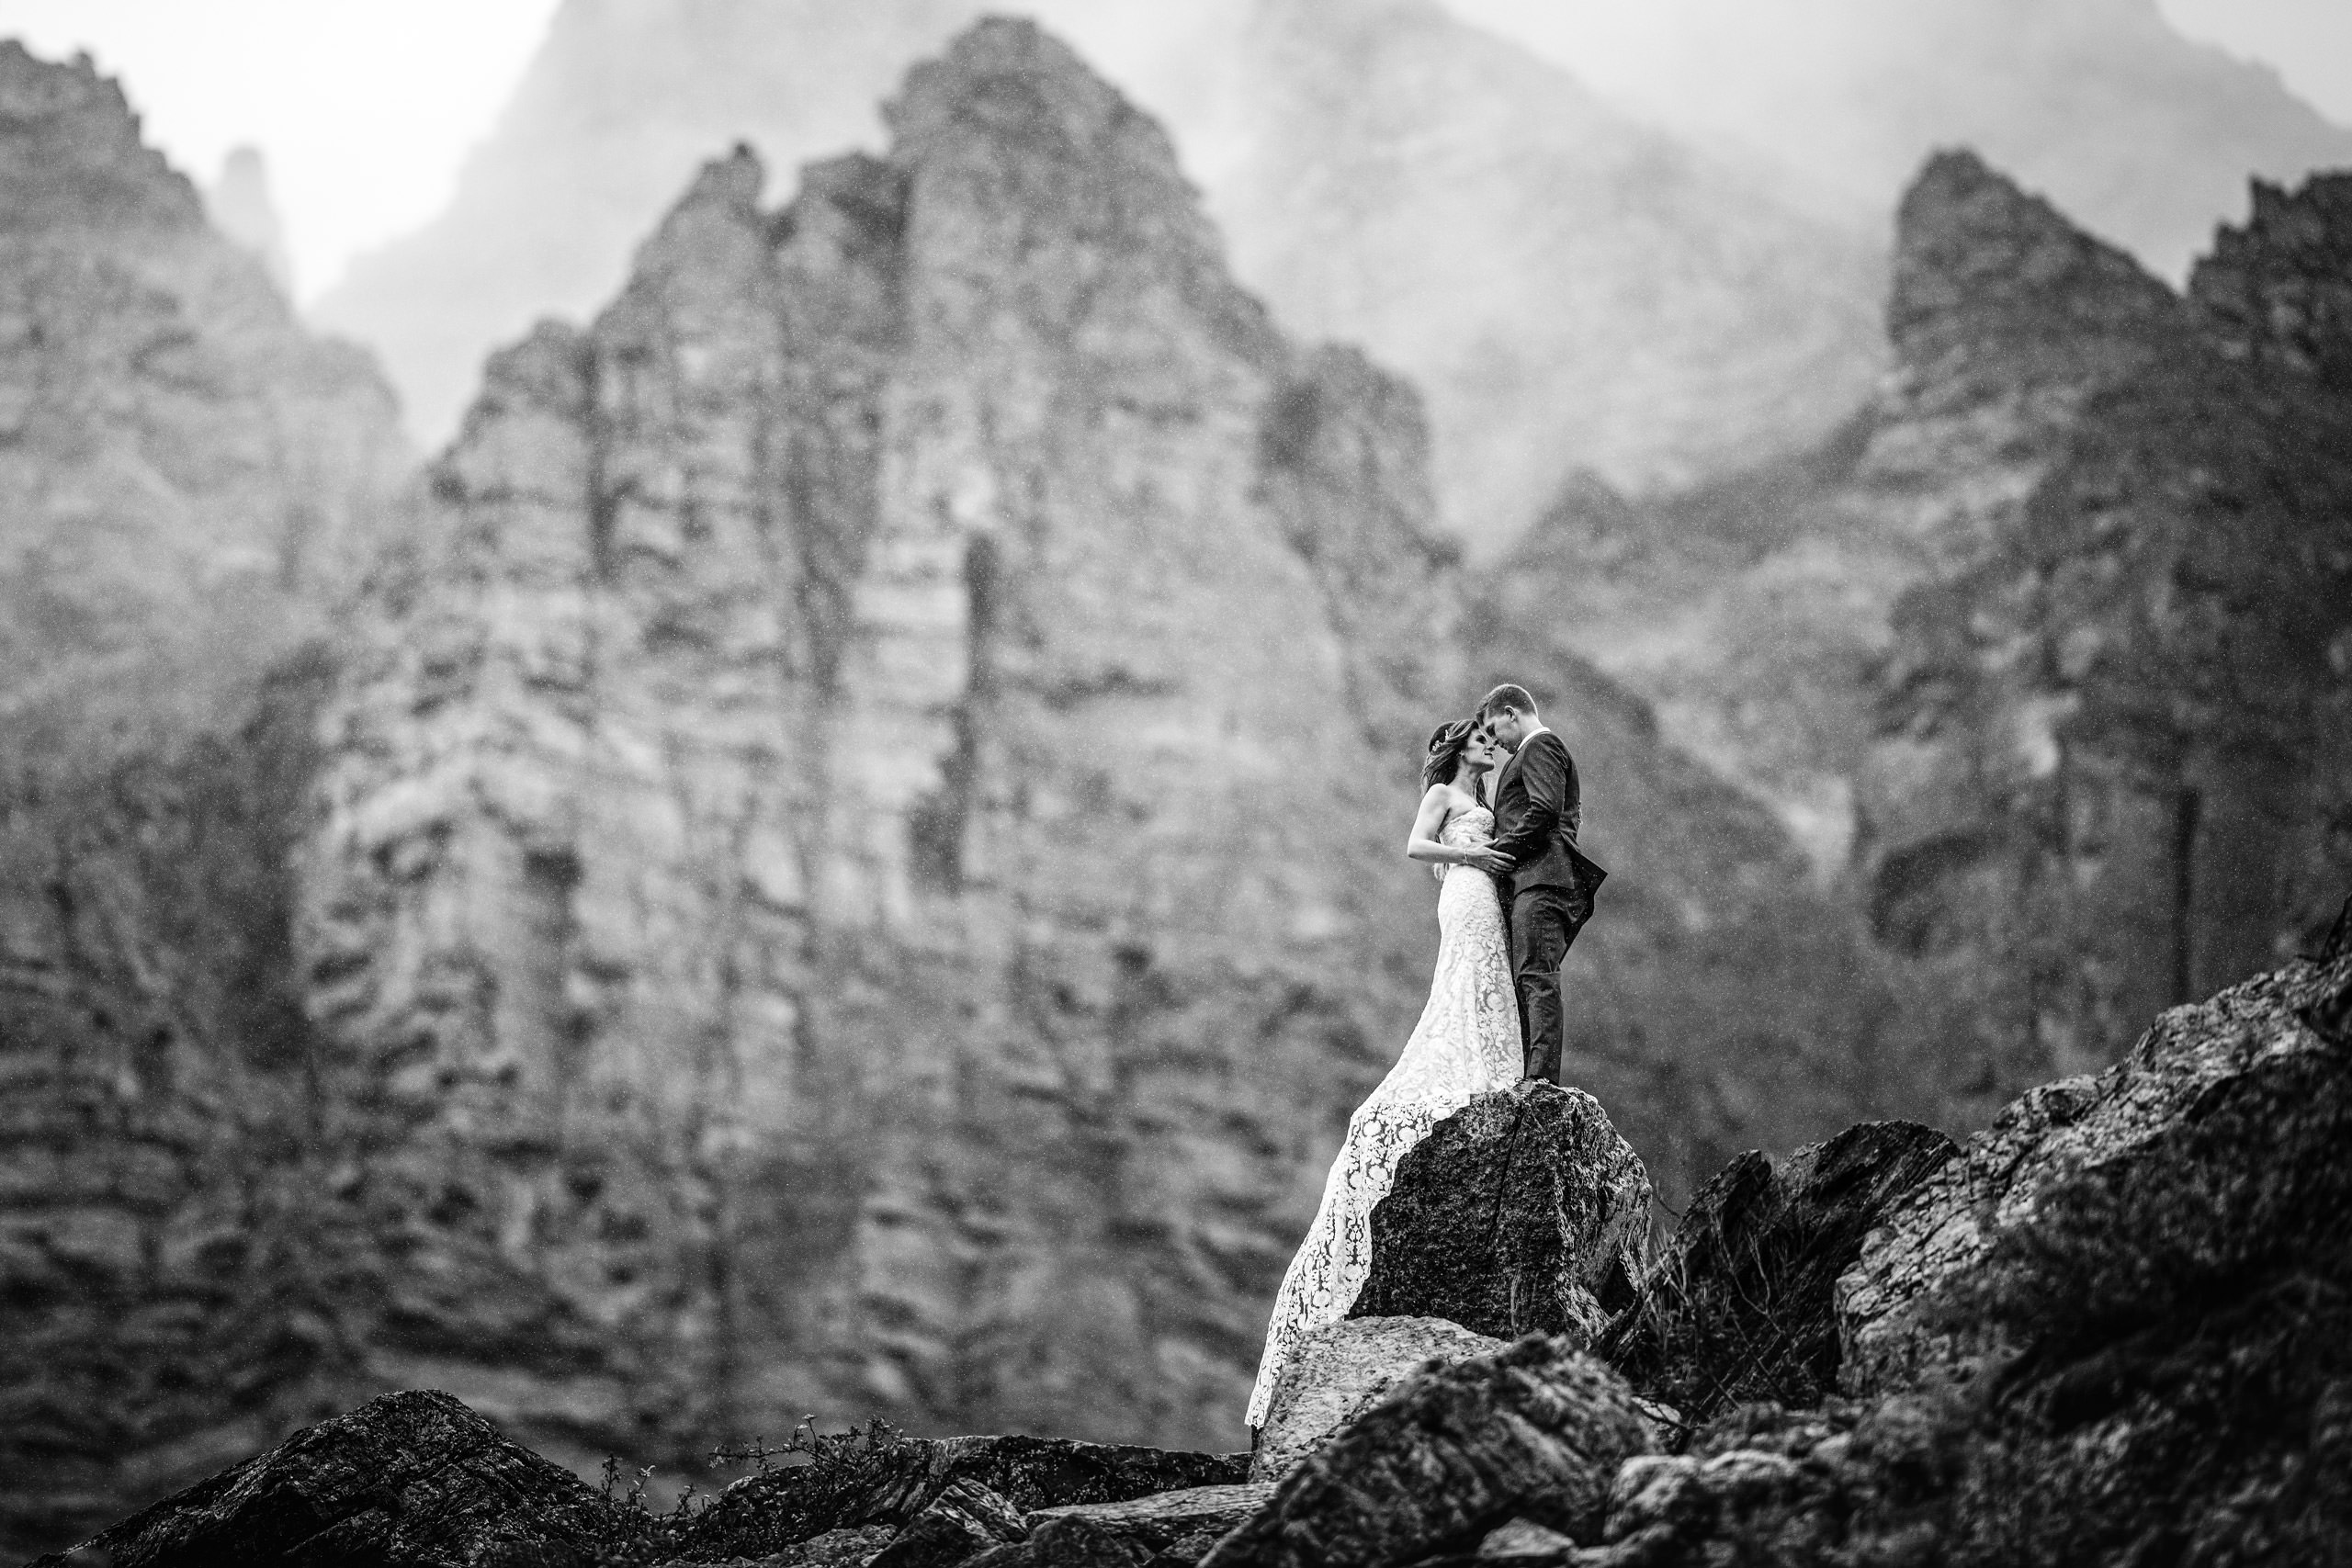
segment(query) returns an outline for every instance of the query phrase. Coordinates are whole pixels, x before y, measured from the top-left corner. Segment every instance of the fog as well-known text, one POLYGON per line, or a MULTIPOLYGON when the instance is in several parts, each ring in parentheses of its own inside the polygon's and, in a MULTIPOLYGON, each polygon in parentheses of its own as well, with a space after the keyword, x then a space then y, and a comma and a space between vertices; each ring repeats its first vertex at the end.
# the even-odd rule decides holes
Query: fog
MULTIPOLYGON (((237 146, 261 150, 288 235, 296 292, 306 300, 334 286, 353 256, 424 224, 447 203, 466 154, 488 131, 543 36, 557 0, 0 0, 0 31, 54 57, 86 49, 105 70, 123 77, 150 137, 192 176, 210 180, 237 146)), ((1520 41, 1629 106, 1686 124, 1713 116, 1727 134, 1756 104, 1758 51, 1768 50, 1778 72, 1811 61, 1818 70, 1858 44, 1851 5, 1816 0, 1446 0, 1455 13, 1520 41)), ((2159 0, 2162 15, 2184 34, 2277 69, 2293 91, 2340 123, 2352 123, 2352 8, 2335 0, 2159 0)), ((1143 53, 1170 27, 1166 9, 1143 13, 1134 50, 1143 53)))

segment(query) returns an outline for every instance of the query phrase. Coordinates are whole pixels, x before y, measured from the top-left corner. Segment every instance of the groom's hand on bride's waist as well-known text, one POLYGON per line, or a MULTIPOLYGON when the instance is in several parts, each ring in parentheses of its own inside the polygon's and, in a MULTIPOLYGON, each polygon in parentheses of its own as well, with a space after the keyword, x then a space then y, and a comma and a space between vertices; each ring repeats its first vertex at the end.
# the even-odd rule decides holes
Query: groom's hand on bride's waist
POLYGON ((1506 875, 1511 871, 1514 863, 1508 856, 1488 847, 1474 847, 1465 852, 1464 863, 1496 875, 1506 875))

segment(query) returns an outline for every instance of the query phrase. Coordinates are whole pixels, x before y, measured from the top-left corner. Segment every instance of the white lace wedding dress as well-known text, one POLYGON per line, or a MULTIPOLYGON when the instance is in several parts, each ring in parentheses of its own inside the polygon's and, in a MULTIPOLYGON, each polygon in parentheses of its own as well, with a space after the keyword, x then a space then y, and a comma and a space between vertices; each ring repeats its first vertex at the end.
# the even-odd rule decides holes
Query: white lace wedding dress
MULTIPOLYGON (((1295 1256, 1277 1297, 1247 1419, 1252 1429, 1262 1427, 1276 1382, 1305 1336, 1346 1315, 1370 1270, 1370 1212, 1391 1189, 1398 1162, 1436 1123, 1479 1094, 1513 1086, 1521 1076, 1522 1047, 1499 898, 1492 877, 1472 867, 1444 867, 1438 902, 1440 942, 1434 977, 1426 1008, 1401 1055, 1383 1081, 1351 1115, 1342 1147, 1334 1160, 1313 1226, 1295 1256)), ((1439 830, 1439 841, 1458 849, 1491 840, 1493 813, 1481 806, 1458 813, 1439 830)))

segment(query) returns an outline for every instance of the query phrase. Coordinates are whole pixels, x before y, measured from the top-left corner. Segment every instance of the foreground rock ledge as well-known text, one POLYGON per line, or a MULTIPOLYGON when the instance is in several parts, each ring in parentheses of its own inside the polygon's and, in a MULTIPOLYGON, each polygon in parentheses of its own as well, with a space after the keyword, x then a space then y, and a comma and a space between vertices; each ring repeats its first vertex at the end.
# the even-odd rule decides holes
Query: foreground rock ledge
POLYGON ((198 1564, 381 1564, 410 1568, 464 1568, 486 1562, 563 1564, 590 1562, 611 1533, 611 1506, 570 1472, 503 1438, 491 1424, 448 1393, 421 1390, 390 1394, 300 1432, 277 1448, 176 1495, 104 1531, 72 1554, 43 1557, 37 1565, 98 1562, 112 1568, 193 1568, 198 1564))
POLYGON ((1597 1540, 1610 1487, 1621 1462, 1650 1449, 1650 1437, 1629 1388, 1612 1371, 1558 1339, 1531 1336, 1499 1351, 1421 1375, 1368 1410, 1291 1474, 1264 1509, 1217 1544, 1201 1568, 1301 1568, 1329 1563, 1380 1568, 1474 1545, 1487 1531, 1517 1517, 1529 1518, 1580 1540, 1597 1540))

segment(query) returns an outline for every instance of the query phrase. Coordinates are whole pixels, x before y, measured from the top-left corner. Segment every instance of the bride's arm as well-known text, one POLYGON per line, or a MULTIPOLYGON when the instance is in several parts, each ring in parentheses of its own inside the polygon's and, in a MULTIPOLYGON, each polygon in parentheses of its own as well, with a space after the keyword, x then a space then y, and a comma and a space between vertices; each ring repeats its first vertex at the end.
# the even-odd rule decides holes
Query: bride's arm
POLYGON ((1412 826, 1406 852, 1408 858, 1427 863, 1456 865, 1468 863, 1466 852, 1438 841, 1436 835, 1442 829, 1448 805, 1446 786, 1442 783, 1430 786, 1420 804, 1412 826))

